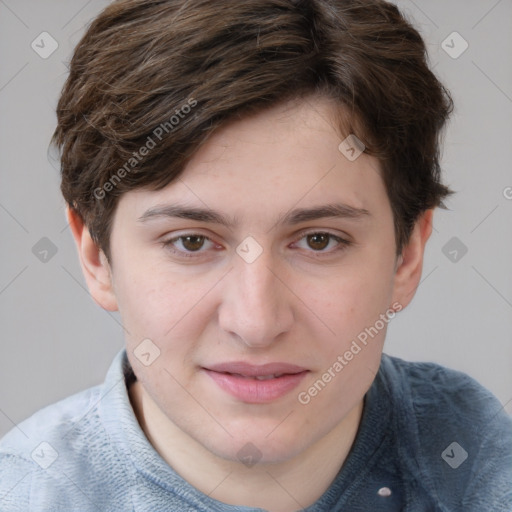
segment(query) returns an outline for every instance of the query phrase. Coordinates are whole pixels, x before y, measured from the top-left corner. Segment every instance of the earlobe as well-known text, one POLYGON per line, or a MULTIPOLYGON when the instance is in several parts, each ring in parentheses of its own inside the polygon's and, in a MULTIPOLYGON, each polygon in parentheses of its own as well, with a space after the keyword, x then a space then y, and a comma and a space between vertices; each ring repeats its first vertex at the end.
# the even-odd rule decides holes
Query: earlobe
POLYGON ((403 247, 402 252, 397 261, 397 267, 394 279, 393 300, 398 303, 404 308, 409 304, 414 296, 421 279, 425 246, 432 232, 433 209, 424 212, 416 222, 407 244, 403 247))
POLYGON ((118 309, 117 302, 114 292, 111 268, 105 255, 92 239, 89 231, 78 213, 68 206, 66 210, 66 214, 77 248, 82 271, 91 295, 95 302, 104 309, 111 311, 115 311, 118 309))

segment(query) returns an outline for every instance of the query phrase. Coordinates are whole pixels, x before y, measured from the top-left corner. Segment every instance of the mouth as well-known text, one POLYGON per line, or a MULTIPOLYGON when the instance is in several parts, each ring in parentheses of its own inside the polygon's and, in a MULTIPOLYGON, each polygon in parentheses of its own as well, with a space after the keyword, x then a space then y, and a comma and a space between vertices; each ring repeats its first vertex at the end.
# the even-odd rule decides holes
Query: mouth
POLYGON ((222 391, 242 402, 257 404, 272 402, 286 395, 298 386, 309 370, 299 366, 282 363, 271 363, 263 365, 253 365, 242 362, 233 362, 201 368, 217 385, 222 391))
POLYGON ((253 379, 261 381, 264 380, 268 380, 278 378, 288 374, 277 374, 263 375, 253 376, 255 377, 238 374, 231 374, 228 372, 222 372, 235 377, 239 377, 249 379, 253 379))

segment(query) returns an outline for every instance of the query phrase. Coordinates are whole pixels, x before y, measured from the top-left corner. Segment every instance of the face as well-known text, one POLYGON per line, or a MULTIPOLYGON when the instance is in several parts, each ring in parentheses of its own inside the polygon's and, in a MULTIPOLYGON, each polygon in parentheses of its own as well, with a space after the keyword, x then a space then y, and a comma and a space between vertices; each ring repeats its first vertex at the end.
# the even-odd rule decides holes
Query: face
POLYGON ((393 217, 377 160, 365 154, 350 162, 338 148, 343 138, 332 119, 333 105, 326 99, 313 98, 276 107, 223 127, 196 154, 179 178, 161 191, 136 190, 122 196, 114 217, 111 241, 113 290, 127 335, 127 353, 143 390, 166 419, 215 455, 236 461, 240 449, 250 441, 268 462, 285 461, 307 449, 338 427, 362 400, 378 369, 386 328, 393 302, 396 263, 393 217), (187 209, 206 209, 211 217, 175 213, 187 209))

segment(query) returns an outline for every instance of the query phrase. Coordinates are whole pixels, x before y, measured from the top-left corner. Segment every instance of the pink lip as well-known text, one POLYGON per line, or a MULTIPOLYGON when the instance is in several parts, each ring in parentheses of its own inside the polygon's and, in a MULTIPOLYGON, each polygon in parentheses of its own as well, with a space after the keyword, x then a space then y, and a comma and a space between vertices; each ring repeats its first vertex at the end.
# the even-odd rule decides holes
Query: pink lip
POLYGON ((277 399, 287 394, 299 384, 308 371, 299 366, 282 363, 270 363, 262 365, 253 365, 243 362, 234 362, 215 365, 203 369, 221 389, 243 402, 252 403, 267 403, 277 399), (264 380, 258 380, 254 377, 262 376, 277 375, 279 376, 264 380))

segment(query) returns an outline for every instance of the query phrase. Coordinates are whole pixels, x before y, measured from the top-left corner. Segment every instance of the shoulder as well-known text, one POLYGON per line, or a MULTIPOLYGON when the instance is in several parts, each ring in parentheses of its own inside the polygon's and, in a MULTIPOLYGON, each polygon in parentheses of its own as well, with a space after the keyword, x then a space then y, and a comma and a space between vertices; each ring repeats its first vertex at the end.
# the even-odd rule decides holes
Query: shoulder
POLYGON ((101 386, 96 386, 61 400, 40 410, 11 429, 0 441, 0 455, 9 455, 32 460, 32 452, 41 442, 61 444, 77 427, 81 430, 86 430, 91 427, 94 422, 95 410, 98 400, 101 395, 101 386))
POLYGON ((96 404, 100 395, 100 385, 69 397, 40 410, 13 428, 0 441, 0 507, 2 511, 35 510, 45 510, 45 499, 51 499, 46 505, 48 510, 61 497, 69 493, 70 487, 64 483, 62 468, 70 466, 70 459, 81 465, 87 465, 86 444, 88 440, 98 434, 99 424, 97 420, 96 404), (55 472, 56 467, 60 473, 55 472))
POLYGON ((490 421, 506 429, 510 428, 511 422, 498 399, 487 389, 466 373, 448 368, 433 362, 408 362, 396 357, 384 355, 382 361, 383 370, 389 385, 412 407, 414 414, 417 418, 429 418, 438 422, 444 422, 445 426, 452 424, 463 424, 465 428, 469 428, 476 431, 484 424, 488 426, 490 421))
POLYGON ((110 367, 104 383, 76 394, 42 409, 12 429, 0 442, 0 510, 4 512, 62 510, 88 511, 93 510, 112 510, 112 506, 130 509, 130 488, 133 474, 128 462, 112 439, 112 434, 123 430, 121 416, 129 414, 129 398, 127 394, 124 353, 120 352, 110 367))
POLYGON ((69 450, 76 454, 81 448, 81 444, 85 444, 92 438, 100 438, 106 436, 101 417, 101 408, 106 399, 116 402, 123 401, 127 392, 124 380, 124 353, 122 350, 115 358, 108 371, 105 381, 101 384, 79 392, 41 409, 31 416, 11 429, 0 441, 0 456, 14 456, 32 463, 38 462, 37 456, 40 445, 51 446, 61 453, 66 454, 69 450))
POLYGON ((429 362, 415 363, 385 355, 382 361, 382 369, 385 383, 393 400, 397 427, 400 437, 401 456, 410 474, 439 501, 455 510, 473 511, 488 510, 509 512, 512 508, 512 421, 497 398, 488 390, 467 374, 429 362))

